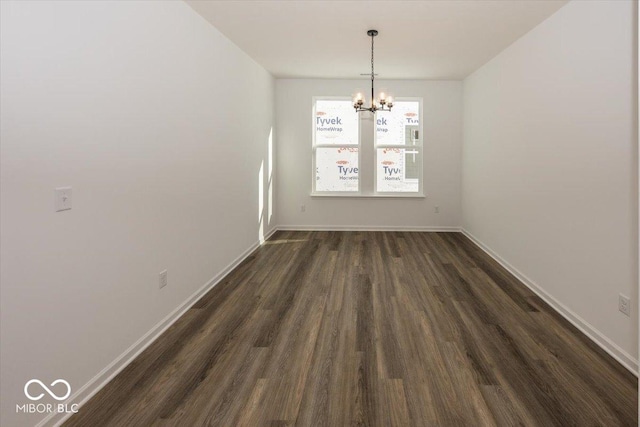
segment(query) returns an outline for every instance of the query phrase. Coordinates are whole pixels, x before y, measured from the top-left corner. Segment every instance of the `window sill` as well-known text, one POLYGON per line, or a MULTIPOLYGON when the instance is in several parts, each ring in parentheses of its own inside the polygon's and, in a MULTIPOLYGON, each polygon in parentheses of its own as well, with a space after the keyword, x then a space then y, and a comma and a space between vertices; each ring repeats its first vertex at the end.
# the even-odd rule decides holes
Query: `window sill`
POLYGON ((414 193, 406 194, 399 193, 395 194, 370 194, 348 193, 312 193, 309 195, 313 198, 382 198, 380 199, 388 198, 400 198, 405 199, 409 198, 414 199, 424 199, 428 196, 422 194, 418 194, 414 193))

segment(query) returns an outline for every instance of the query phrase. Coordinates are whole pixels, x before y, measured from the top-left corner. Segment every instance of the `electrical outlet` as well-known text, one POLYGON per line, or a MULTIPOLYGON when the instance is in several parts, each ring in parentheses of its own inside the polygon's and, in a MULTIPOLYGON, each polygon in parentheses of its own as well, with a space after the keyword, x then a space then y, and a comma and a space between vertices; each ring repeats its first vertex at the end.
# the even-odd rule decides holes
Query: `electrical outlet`
POLYGON ((619 294, 619 311, 628 316, 630 316, 630 299, 622 294, 619 294))
POLYGON ((159 273, 159 289, 161 289, 168 285, 168 281, 167 274, 167 270, 165 270, 159 273))
POLYGON ((303 214, 306 210, 306 204, 305 206, 304 204, 300 206, 300 210, 303 214))
POLYGON ((434 211, 435 213, 439 213, 439 206, 435 206, 434 211))
POLYGON ((61 187, 55 189, 55 211, 57 212, 66 210, 70 210, 72 207, 72 187, 61 187))

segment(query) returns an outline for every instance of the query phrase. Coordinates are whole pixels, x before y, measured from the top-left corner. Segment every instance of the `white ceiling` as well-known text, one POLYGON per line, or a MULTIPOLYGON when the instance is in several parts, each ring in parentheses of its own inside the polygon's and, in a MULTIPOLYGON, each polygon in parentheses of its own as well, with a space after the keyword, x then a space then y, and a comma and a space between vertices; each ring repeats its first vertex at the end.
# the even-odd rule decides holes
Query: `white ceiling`
POLYGON ((381 33, 375 38, 375 66, 380 78, 419 79, 462 79, 484 64, 509 45, 566 4, 568 0, 490 0, 386 1, 309 1, 293 0, 271 1, 217 1, 185 0, 188 4, 256 61, 277 77, 356 78, 370 70, 370 38, 365 34, 368 29, 375 28, 381 33))

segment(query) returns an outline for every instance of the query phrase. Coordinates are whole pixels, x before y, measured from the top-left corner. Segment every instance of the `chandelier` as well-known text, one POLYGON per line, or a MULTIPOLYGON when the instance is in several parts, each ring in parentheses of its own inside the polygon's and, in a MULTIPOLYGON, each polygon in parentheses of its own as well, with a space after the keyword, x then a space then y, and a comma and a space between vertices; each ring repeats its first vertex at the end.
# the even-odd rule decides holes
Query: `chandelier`
POLYGON ((374 113, 377 111, 390 111, 393 106, 393 101, 391 97, 386 97, 384 93, 380 93, 377 101, 374 96, 374 80, 375 76, 374 69, 374 37, 378 35, 378 30, 372 29, 367 31, 367 35, 371 37, 371 97, 370 106, 365 108, 365 99, 362 93, 355 94, 353 105, 356 112, 368 111, 374 113))

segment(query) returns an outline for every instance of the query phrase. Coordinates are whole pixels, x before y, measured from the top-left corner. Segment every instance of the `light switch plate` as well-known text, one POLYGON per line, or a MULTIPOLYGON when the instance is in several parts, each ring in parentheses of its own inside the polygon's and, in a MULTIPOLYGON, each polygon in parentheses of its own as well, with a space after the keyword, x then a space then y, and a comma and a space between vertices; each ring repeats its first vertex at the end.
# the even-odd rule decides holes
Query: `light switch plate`
POLYGON ((165 287, 168 283, 167 270, 163 270, 163 271, 159 273, 159 288, 161 289, 165 287))
POLYGON ((72 187, 61 187, 55 189, 55 211, 57 212, 66 210, 70 210, 72 207, 72 187))

